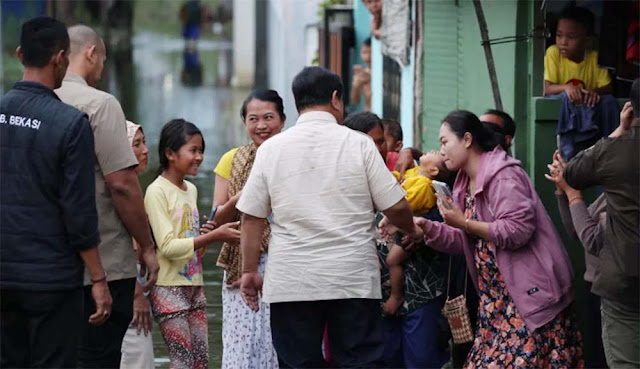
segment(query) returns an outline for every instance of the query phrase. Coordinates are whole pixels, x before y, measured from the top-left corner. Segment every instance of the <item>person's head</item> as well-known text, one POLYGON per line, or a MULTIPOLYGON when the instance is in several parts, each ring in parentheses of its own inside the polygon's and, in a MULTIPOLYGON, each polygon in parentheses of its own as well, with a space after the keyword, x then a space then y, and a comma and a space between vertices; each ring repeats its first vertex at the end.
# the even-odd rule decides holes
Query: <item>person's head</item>
POLYGON ((203 160, 203 155, 205 148, 205 143, 201 131, 194 124, 183 119, 173 119, 164 125, 162 129, 158 149, 160 165, 160 173, 168 170, 172 170, 183 175, 196 175, 199 167, 203 160))
POLYGON ((484 128, 477 116, 470 112, 462 110, 454 110, 443 119, 439 134, 439 138, 441 145, 441 153, 444 158, 444 162, 447 168, 452 171, 456 171, 464 167, 471 156, 479 156, 484 152, 493 150, 498 144, 496 139, 492 132, 484 128))
POLYGON ((510 147, 510 140, 508 145, 506 138, 504 131, 501 127, 494 123, 489 122, 480 120, 482 124, 485 129, 493 133, 497 143, 506 151, 508 151, 510 147))
POLYGON ((454 181, 456 172, 448 170, 444 162, 444 158, 439 151, 433 150, 425 153, 419 158, 420 172, 427 176, 428 178, 446 183, 452 187, 454 181))
POLYGON ((383 160, 386 160, 387 151, 387 147, 384 135, 384 129, 381 120, 376 114, 369 112, 356 112, 348 115, 346 119, 344 120, 343 125, 349 128, 369 135, 373 140, 378 150, 382 156, 383 160))
POLYGON ((138 174, 143 172, 146 170, 148 163, 148 148, 146 144, 146 139, 142 127, 128 120, 126 121, 128 138, 131 145, 134 153, 138 161, 138 165, 134 171, 138 174))
POLYGON ((402 149, 403 145, 403 132, 400 123, 394 120, 390 119, 382 119, 382 123, 384 128, 384 135, 387 147, 387 152, 398 152, 402 149))
POLYGON ((69 55, 70 43, 66 26, 61 22, 49 17, 38 17, 25 22, 22 26, 20 38, 20 45, 17 49, 17 55, 20 61, 26 69, 37 69, 45 71, 47 78, 52 81, 53 86, 48 86, 55 89, 60 87, 64 78, 69 62, 69 55))
POLYGON ((276 134, 280 133, 284 126, 286 117, 284 113, 283 101, 276 91, 259 89, 252 92, 245 100, 241 109, 241 116, 247 130, 249 136, 255 145, 259 146, 266 140, 276 134))
POLYGON ((368 37, 363 41, 363 43, 360 50, 360 54, 361 58, 365 64, 369 67, 371 66, 371 39, 372 38, 368 37))
POLYGON ((106 59, 106 48, 104 42, 92 28, 84 25, 76 25, 68 28, 71 47, 70 61, 71 63, 70 70, 83 77, 90 86, 95 86, 101 79, 106 59))
POLYGON ((574 6, 568 6, 559 14, 556 30, 556 44, 561 54, 566 57, 572 60, 578 61, 582 60, 590 37, 593 35, 595 19, 594 14, 586 8, 574 6))
POLYGON ((630 94, 630 99, 633 109, 634 119, 636 119, 640 118, 640 78, 636 78, 633 83, 631 87, 630 94))
POLYGON ((336 74, 324 68, 318 67, 305 67, 294 79, 292 85, 292 90, 295 100, 296 108, 300 114, 307 111, 316 110, 325 111, 331 113, 336 119, 338 123, 342 122, 344 114, 343 91, 343 86, 340 77, 336 74))
POLYGON ((362 0, 365 6, 371 14, 376 15, 380 15, 382 11, 382 0, 362 0))
POLYGON ((515 136, 516 130, 516 126, 513 120, 510 115, 502 111, 494 109, 489 109, 482 115, 479 118, 480 121, 490 123, 500 128, 495 130, 493 127, 488 127, 504 136, 504 147, 506 151, 511 147, 512 141, 515 136))

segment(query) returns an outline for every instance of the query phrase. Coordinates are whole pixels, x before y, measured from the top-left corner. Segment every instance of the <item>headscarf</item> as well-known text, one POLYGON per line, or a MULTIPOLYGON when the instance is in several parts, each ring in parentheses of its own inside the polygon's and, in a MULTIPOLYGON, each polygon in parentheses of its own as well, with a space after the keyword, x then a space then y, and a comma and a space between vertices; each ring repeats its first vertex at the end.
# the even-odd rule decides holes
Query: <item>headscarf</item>
POLYGON ((126 120, 127 134, 130 145, 132 145, 135 136, 138 131, 138 130, 142 130, 141 126, 132 122, 128 120, 126 120))

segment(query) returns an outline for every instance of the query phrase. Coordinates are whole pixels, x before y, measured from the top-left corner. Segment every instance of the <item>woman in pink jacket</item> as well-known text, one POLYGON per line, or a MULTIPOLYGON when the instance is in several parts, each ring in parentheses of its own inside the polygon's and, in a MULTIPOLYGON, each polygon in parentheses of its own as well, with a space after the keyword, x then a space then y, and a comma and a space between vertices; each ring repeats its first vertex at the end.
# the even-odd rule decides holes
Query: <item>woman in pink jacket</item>
POLYGON ((576 326, 572 305, 573 297, 571 289, 572 270, 568 256, 542 203, 520 162, 508 156, 474 114, 466 111, 453 111, 443 121, 439 135, 442 155, 449 170, 459 170, 454 187, 452 201, 438 204, 447 224, 416 218, 416 225, 423 230, 426 243, 437 250, 452 253, 463 253, 480 297, 476 337, 466 363, 467 368, 487 367, 570 368, 583 367, 580 333, 576 326))

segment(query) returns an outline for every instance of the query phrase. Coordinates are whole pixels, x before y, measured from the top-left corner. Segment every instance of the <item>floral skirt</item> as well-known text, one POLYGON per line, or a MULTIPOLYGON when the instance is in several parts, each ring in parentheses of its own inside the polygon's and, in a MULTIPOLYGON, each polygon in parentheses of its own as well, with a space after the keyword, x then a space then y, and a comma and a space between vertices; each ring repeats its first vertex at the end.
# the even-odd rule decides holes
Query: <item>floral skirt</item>
MULTIPOLYGON (((263 369, 278 368, 278 358, 272 340, 270 321, 270 307, 260 299, 259 311, 255 312, 248 307, 242 298, 239 288, 231 288, 226 285, 226 272, 222 287, 223 319, 222 333, 223 345, 222 368, 239 369, 259 368, 263 369)), ((263 253, 260 258, 259 271, 263 275, 267 259, 267 255, 263 253)))

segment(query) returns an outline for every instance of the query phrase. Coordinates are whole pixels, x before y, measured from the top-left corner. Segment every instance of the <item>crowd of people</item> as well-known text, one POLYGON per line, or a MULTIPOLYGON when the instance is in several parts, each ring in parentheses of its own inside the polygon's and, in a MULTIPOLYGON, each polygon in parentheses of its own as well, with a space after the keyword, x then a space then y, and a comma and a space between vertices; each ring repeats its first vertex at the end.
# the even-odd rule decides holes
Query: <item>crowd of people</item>
MULTIPOLYGON (((299 117, 286 131, 282 97, 274 90, 255 90, 248 95, 239 113, 251 141, 224 154, 216 166, 212 210, 200 217, 197 188, 185 178, 197 174, 205 153, 205 138, 195 123, 173 118, 160 130, 158 176, 143 194, 137 175, 146 170, 149 154, 142 126, 127 121, 117 98, 94 87, 101 78, 107 47, 94 29, 81 25, 69 27, 47 16, 24 22, 17 54, 24 67, 23 78, 0 99, 1 164, 0 355, 2 367, 153 368, 152 320, 157 321, 173 368, 209 368, 210 361, 202 255, 211 243, 223 243, 216 265, 224 269, 223 285, 222 368, 408 367, 438 369, 450 361, 453 367, 478 368, 490 367, 585 368, 581 323, 576 319, 572 264, 561 240, 527 173, 510 152, 517 126, 507 113, 490 109, 480 116, 458 109, 443 117, 438 135, 441 149, 427 152, 403 147, 401 124, 369 112, 345 114, 341 77, 321 67, 305 67, 293 80, 292 89, 299 117), (462 300, 462 316, 446 313, 462 300)), ((549 162, 547 178, 554 183, 564 228, 584 244, 587 268, 585 276, 601 306, 602 329, 600 346, 610 368, 640 366, 639 256, 640 138, 640 83, 637 79, 612 131, 598 130, 602 140, 570 134, 549 162), (602 195, 588 207, 581 191, 596 186, 602 195)), ((602 76, 595 89, 574 90, 561 63, 580 63, 573 49, 558 41, 557 50, 547 51, 547 64, 559 59, 556 72, 545 74, 547 93, 563 92, 564 109, 599 109, 609 91, 602 76)), ((588 32, 579 9, 560 17, 559 37, 588 32)))

